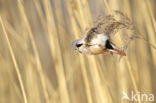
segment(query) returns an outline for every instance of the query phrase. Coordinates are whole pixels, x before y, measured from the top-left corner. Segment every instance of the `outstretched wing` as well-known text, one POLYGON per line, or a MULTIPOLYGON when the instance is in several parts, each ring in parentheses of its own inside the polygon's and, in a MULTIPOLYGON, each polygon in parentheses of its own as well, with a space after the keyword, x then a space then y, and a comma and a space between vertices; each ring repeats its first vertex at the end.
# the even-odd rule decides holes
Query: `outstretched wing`
POLYGON ((112 42, 118 47, 123 50, 127 48, 128 44, 134 39, 139 37, 135 31, 134 27, 131 21, 126 15, 121 12, 117 11, 115 11, 114 15, 99 16, 95 21, 95 26, 93 28, 95 32, 96 30, 96 32, 101 34, 102 33, 103 33, 109 36, 111 41, 112 42))

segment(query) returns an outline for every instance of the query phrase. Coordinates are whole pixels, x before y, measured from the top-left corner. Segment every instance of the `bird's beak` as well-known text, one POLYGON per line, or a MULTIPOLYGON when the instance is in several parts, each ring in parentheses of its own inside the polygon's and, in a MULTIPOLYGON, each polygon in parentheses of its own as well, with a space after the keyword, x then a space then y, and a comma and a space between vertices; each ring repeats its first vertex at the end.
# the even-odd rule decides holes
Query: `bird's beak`
POLYGON ((72 42, 72 47, 74 50, 78 50, 77 46, 76 45, 79 40, 76 40, 72 42))
POLYGON ((78 49, 76 46, 75 50, 79 50, 78 49))

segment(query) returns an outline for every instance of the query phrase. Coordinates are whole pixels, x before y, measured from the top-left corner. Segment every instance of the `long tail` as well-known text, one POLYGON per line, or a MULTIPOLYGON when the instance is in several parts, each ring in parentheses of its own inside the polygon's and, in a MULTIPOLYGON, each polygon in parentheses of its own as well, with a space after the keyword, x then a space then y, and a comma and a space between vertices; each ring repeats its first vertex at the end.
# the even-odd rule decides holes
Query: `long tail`
POLYGON ((126 53, 125 52, 120 50, 116 48, 114 48, 114 51, 123 56, 126 56, 126 53))
POLYGON ((108 41, 106 46, 108 48, 109 47, 109 50, 111 50, 111 51, 121 55, 121 56, 126 56, 126 53, 124 51, 120 50, 118 47, 115 46, 116 45, 111 42, 111 44, 110 45, 108 41), (109 44, 109 45, 108 44, 109 44), (111 47, 111 48, 110 48, 111 47))

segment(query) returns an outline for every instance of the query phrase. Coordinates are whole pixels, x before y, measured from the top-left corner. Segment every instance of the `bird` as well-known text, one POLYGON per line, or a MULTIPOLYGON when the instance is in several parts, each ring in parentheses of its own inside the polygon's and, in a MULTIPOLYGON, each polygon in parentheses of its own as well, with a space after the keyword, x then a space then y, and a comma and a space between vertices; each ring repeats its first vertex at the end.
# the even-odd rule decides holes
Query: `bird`
POLYGON ((74 41, 72 44, 74 50, 78 50, 81 53, 93 55, 95 55, 108 52, 113 53, 114 53, 118 54, 122 56, 126 56, 126 53, 118 48, 119 47, 115 46, 115 44, 111 42, 110 37, 105 34, 96 34, 92 33, 90 34, 85 36, 80 39, 74 41))
POLYGON ((124 50, 128 47, 129 43, 134 39, 138 37, 134 32, 133 34, 134 29, 133 29, 134 27, 131 21, 126 15, 119 11, 117 11, 115 12, 115 16, 113 15, 99 16, 96 20, 94 26, 88 29, 83 37, 72 42, 72 48, 77 51, 84 54, 96 55, 98 54, 107 53, 114 54, 112 53, 118 54, 121 56, 126 56, 126 54, 124 50), (121 30, 132 31, 132 33, 116 33, 121 30), (121 16, 121 19, 116 19, 116 16, 121 16))

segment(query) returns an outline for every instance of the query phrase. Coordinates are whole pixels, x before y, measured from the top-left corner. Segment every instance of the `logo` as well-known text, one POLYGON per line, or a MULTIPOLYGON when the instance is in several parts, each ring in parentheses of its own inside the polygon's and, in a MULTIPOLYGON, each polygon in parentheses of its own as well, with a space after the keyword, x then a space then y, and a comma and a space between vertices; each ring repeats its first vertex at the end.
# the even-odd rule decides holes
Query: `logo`
POLYGON ((149 94, 143 93, 137 92, 139 93, 134 93, 132 90, 130 95, 129 95, 124 91, 123 90, 122 95, 123 93, 122 100, 135 101, 139 101, 146 102, 144 101, 148 102, 147 101, 149 102, 152 101, 150 102, 154 101, 154 94, 149 94))

